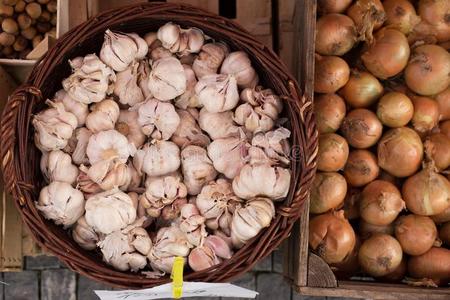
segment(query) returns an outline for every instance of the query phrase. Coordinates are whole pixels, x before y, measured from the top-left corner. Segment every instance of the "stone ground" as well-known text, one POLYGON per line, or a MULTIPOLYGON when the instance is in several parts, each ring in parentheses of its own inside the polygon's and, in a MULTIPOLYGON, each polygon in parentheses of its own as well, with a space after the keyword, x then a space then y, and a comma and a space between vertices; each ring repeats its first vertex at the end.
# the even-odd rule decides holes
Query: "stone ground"
MULTIPOLYGON (((48 256, 39 256, 37 257, 26 257, 25 262, 24 271, 20 272, 0 273, 0 278, 5 284, 0 286, 0 300, 94 300, 98 299, 92 290, 99 289, 111 289, 106 286, 93 281, 77 274, 69 270, 54 257, 48 256)), ((282 271, 282 257, 280 252, 276 251, 272 256, 260 262, 253 270, 234 282, 237 285, 258 291, 259 295, 256 299, 272 300, 344 300, 349 300, 351 299, 339 298, 311 297, 301 296, 292 290, 288 284, 283 280, 282 271)), ((209 298, 214 300, 231 299, 229 298, 209 298)), ((185 299, 199 300, 207 298, 187 298, 185 299)))

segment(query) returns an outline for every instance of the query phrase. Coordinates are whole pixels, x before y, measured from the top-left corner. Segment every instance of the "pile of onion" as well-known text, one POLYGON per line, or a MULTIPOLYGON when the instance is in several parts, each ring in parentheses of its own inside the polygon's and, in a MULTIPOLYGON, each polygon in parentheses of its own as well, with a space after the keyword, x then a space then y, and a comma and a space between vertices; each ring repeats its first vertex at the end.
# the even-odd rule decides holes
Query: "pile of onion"
POLYGON ((328 172, 335 172, 340 170, 344 167, 348 157, 349 153, 349 147, 347 141, 341 136, 332 132, 327 134, 322 134, 319 138, 319 143, 318 162, 317 166, 318 170, 328 172))
POLYGON ((398 92, 388 92, 379 100, 377 108, 377 115, 381 122, 386 126, 393 128, 402 127, 407 125, 411 120, 414 114, 414 107, 412 101, 405 94, 398 92))
POLYGON ((347 162, 344 168, 344 174, 345 178, 350 185, 354 187, 361 187, 373 181, 378 177, 379 173, 379 169, 376 156, 371 152, 367 150, 355 150, 350 152, 347 162))
POLYGON ((346 84, 349 79, 350 74, 350 70, 348 64, 342 58, 335 56, 324 56, 316 55, 315 62, 315 70, 314 87, 314 91, 318 93, 334 93, 346 84))
POLYGON ((433 161, 438 170, 446 170, 450 165, 450 137, 449 137, 442 133, 433 133, 428 136, 424 144, 425 152, 429 158, 429 159, 433 161))
POLYGON ((371 110, 361 108, 350 111, 345 118, 342 124, 341 129, 344 136, 350 145, 354 147, 359 149, 363 149, 368 148, 376 144, 381 137, 383 128, 381 123, 375 114, 371 110))
POLYGON ((376 102, 383 93, 383 87, 376 77, 367 72, 363 72, 356 70, 352 70, 350 77, 348 81, 344 87, 340 90, 340 94, 344 97, 345 101, 351 106, 355 108, 366 108, 370 106, 376 102))
POLYGON ((432 281, 436 286, 442 285, 446 285, 450 280, 450 250, 436 247, 432 247, 429 251, 419 256, 413 256, 409 259, 408 264, 408 271, 411 277, 418 279, 428 279, 432 281))
POLYGON ((414 113, 412 119, 412 124, 415 130, 420 133, 426 133, 430 131, 438 125, 439 119, 439 107, 438 103, 434 100, 430 98, 426 97, 415 97, 412 99, 414 107, 414 113))
POLYGON ((339 206, 344 201, 347 191, 347 185, 346 181, 344 177, 338 173, 334 172, 319 172, 314 179, 310 194, 310 213, 317 214, 323 213, 335 208, 339 206))
POLYGON ((420 17, 417 16, 415 9, 411 2, 407 0, 383 0, 383 6, 386 13, 386 20, 385 24, 389 26, 389 28, 393 28, 398 30, 405 34, 410 33, 413 29, 420 21, 420 17))
POLYGON ((316 33, 315 48, 316 52, 322 55, 342 55, 349 51, 354 45, 357 39, 357 35, 355 25, 351 18, 342 14, 328 14, 318 19, 316 26, 316 33))
POLYGON ((430 249, 436 241, 437 235, 437 229, 432 219, 428 217, 411 214, 405 216, 401 216, 396 223, 395 230, 395 236, 401 245, 404 252, 411 255, 422 255, 430 249))
POLYGON ((383 6, 379 0, 357 0, 347 11, 348 16, 352 18, 356 25, 357 29, 363 40, 372 41, 372 32, 380 28, 383 24, 386 19, 386 15, 383 6))
POLYGON ((346 114, 346 108, 344 100, 336 94, 322 94, 315 97, 314 104, 314 108, 317 128, 320 133, 332 133, 337 131, 341 125, 344 118, 346 114))

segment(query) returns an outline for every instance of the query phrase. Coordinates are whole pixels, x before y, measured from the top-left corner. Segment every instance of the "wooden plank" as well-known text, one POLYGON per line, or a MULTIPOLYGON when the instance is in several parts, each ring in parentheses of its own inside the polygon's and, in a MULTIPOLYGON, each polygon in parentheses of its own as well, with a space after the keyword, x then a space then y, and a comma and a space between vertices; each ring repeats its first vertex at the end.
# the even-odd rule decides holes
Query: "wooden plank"
POLYGON ((296 65, 294 61, 294 54, 299 52, 295 52, 294 45, 295 41, 299 38, 297 34, 296 28, 294 22, 297 20, 293 17, 296 15, 296 9, 298 10, 297 13, 298 19, 303 20, 300 16, 302 12, 300 7, 296 7, 301 5, 304 9, 304 3, 298 3, 294 0, 278 0, 278 16, 279 20, 278 27, 278 48, 279 55, 282 60, 292 73, 295 74, 296 70, 296 65))
POLYGON ((168 0, 165 2, 172 3, 182 3, 192 5, 203 9, 209 11, 209 12, 218 14, 219 12, 219 0, 168 0))

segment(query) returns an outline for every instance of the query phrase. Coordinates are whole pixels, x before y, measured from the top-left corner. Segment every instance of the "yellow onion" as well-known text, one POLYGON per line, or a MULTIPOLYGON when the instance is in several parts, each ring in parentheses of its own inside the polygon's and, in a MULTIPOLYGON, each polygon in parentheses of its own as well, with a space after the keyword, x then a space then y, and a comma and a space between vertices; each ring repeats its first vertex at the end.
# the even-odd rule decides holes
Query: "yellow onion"
POLYGON ((350 111, 345 118, 342 124, 341 129, 344 136, 350 145, 356 148, 361 149, 368 148, 376 144, 382 135, 382 131, 383 127, 381 123, 375 114, 371 110, 361 108, 350 111))
POLYGON ((414 7, 410 1, 406 0, 383 0, 383 6, 386 13, 386 20, 385 25, 389 26, 389 28, 393 28, 398 30, 405 34, 410 33, 413 29, 420 21, 420 19, 417 15, 414 7))
POLYGON ((379 100, 377 108, 377 115, 381 122, 385 125, 392 128, 402 127, 407 125, 411 120, 414 114, 414 107, 412 102, 405 94, 398 92, 388 92, 379 100))
POLYGON ((354 150, 350 152, 350 153, 346 164, 344 168, 344 174, 345 178, 350 185, 354 187, 360 187, 365 185, 369 183, 377 178, 379 174, 379 168, 377 164, 377 159, 375 155, 371 152, 367 150, 354 150))
POLYGON ((316 121, 317 128, 320 134, 323 133, 332 133, 337 131, 341 125, 346 113, 346 108, 344 100, 336 94, 322 94, 315 97, 314 102, 314 109, 316 121))
POLYGON ((450 206, 442 212, 438 214, 430 216, 433 221, 437 224, 446 223, 446 222, 450 222, 450 206))
POLYGON ((391 183, 398 187, 401 187, 401 183, 402 183, 400 179, 396 177, 395 177, 387 172, 383 170, 381 170, 378 179, 390 182, 391 183))
POLYGON ((345 15, 341 14, 333 14, 335 13, 325 15, 319 18, 316 24, 316 28, 315 51, 322 55, 334 55, 341 56, 350 50, 354 45, 357 39, 357 35, 355 25, 352 19, 345 15))
POLYGON ((440 124, 439 127, 440 132, 444 134, 448 137, 450 138, 450 120, 446 121, 445 121, 440 124))
POLYGON ((390 282, 400 282, 405 276, 407 272, 407 260, 405 256, 403 256, 402 260, 399 266, 393 271, 379 278, 381 281, 390 282))
POLYGON ((439 236, 440 240, 448 246, 450 246, 450 222, 446 222, 448 223, 443 224, 440 229, 439 232, 439 236))
POLYGON ((383 23, 386 19, 386 15, 383 6, 379 0, 357 0, 347 11, 348 16, 352 18, 356 25, 357 29, 363 40, 372 41, 372 32, 377 29, 381 27, 383 23))
POLYGON ((433 281, 436 285, 440 285, 445 286, 450 280, 450 250, 442 248, 434 247, 427 252, 419 256, 413 256, 409 259, 408 264, 408 272, 411 277, 418 279, 428 279, 433 281))
POLYGON ((314 87, 314 91, 318 93, 334 93, 346 84, 349 78, 350 72, 349 66, 342 58, 335 56, 324 56, 316 55, 315 62, 315 70, 314 87))
POLYGON ((356 242, 354 247, 352 251, 347 255, 343 261, 338 263, 332 264, 330 266, 336 276, 340 279, 346 279, 354 275, 359 269, 358 255, 361 244, 361 242, 357 236, 356 238, 356 242))
POLYGON ((395 228, 395 236, 401 245, 404 252, 411 255, 420 255, 425 253, 432 247, 436 240, 437 236, 437 229, 432 219, 428 217, 411 214, 410 215, 402 216, 397 220, 395 228))
POLYGON ((436 37, 437 41, 442 42, 450 40, 450 19, 449 21, 450 2, 447 0, 420 0, 418 7, 418 12, 421 18, 425 24, 429 26, 429 31, 436 37))
POLYGON ((352 69, 350 77, 348 81, 344 87, 340 91, 340 95, 343 96, 347 103, 351 106, 355 108, 365 108, 370 106, 375 103, 378 98, 382 95, 383 91, 383 87, 376 77, 369 73, 352 69))
POLYGON ((440 170, 446 170, 450 165, 450 137, 449 137, 442 133, 433 133, 428 136, 424 144, 425 152, 429 158, 433 161, 435 166, 440 170))
POLYGON ((412 100, 414 107, 414 112, 412 120, 412 124, 415 130, 421 133, 425 133, 431 131, 434 127, 438 125, 439 119, 439 107, 438 103, 434 100, 430 98, 426 97, 414 97, 412 100))
POLYGON ((435 99, 437 102, 439 106, 439 111, 440 115, 439 117, 440 121, 450 120, 450 87, 447 88, 447 89, 437 95, 436 95, 435 99))
POLYGON ((310 194, 310 213, 317 214, 323 213, 327 211, 338 207, 343 202, 346 195, 347 189, 347 184, 344 177, 340 174, 335 172, 318 172, 315 177, 312 186, 310 194))
POLYGON ((346 219, 351 220, 356 219, 360 217, 359 210, 359 203, 361 192, 361 190, 357 188, 348 187, 347 189, 347 193, 344 200, 344 204, 342 209, 344 210, 344 214, 346 219))
POLYGON ((329 133, 320 135, 319 140, 318 161, 317 166, 318 170, 326 172, 335 172, 340 170, 344 167, 348 157, 349 153, 349 148, 346 140, 341 136, 337 134, 333 133, 329 133))
POLYGON ((345 11, 348 7, 351 4, 352 0, 318 0, 317 3, 317 9, 320 14, 341 13, 345 11))
POLYGON ((365 240, 371 237, 372 235, 377 234, 387 234, 393 236, 394 234, 394 223, 393 223, 386 225, 374 225, 367 222, 362 219, 361 218, 359 224, 358 229, 359 237, 363 240, 365 240))

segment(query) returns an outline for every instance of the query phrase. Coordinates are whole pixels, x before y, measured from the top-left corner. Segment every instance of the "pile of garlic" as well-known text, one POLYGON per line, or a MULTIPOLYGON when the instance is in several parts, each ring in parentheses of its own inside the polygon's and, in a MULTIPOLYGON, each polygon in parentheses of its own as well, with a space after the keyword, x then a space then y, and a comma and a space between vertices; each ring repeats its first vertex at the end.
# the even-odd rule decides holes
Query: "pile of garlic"
POLYGON ((83 248, 89 250, 99 249, 105 262, 122 271, 136 271, 150 267, 147 276, 159 276, 170 273, 175 256, 185 257, 191 269, 198 271, 211 267, 231 257, 233 253, 269 225, 275 214, 274 201, 281 201, 287 196, 290 185, 290 131, 280 125, 279 115, 283 108, 282 100, 270 90, 258 86, 259 78, 246 53, 241 51, 231 52, 225 43, 212 41, 197 28, 183 29, 174 23, 167 23, 156 32, 148 33, 142 38, 136 34, 107 31, 99 56, 91 54, 69 60, 73 73, 62 82, 63 89, 57 92, 52 100, 46 101, 49 107, 34 116, 35 144, 42 151, 41 170, 48 184, 41 191, 36 206, 43 216, 69 229, 75 241, 83 248))

